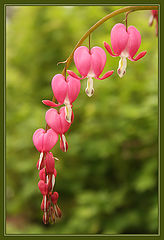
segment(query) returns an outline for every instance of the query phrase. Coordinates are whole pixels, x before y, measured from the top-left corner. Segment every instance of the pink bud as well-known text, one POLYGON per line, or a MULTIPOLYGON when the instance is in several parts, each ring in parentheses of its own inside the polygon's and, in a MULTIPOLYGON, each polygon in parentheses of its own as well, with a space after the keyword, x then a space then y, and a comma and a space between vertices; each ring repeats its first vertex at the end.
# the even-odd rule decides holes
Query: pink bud
POLYGON ((44 181, 45 182, 46 181, 45 168, 44 168, 40 170, 39 173, 40 180, 44 181))
POLYGON ((48 193, 48 184, 47 184, 42 180, 40 180, 38 184, 39 189, 42 195, 47 195, 48 193))
POLYGON ((51 196, 51 199, 54 205, 56 205, 59 195, 58 192, 54 192, 51 196))
POLYGON ((55 161, 54 160, 53 155, 50 151, 50 153, 47 153, 46 156, 46 170, 47 174, 53 174, 54 172, 55 161))

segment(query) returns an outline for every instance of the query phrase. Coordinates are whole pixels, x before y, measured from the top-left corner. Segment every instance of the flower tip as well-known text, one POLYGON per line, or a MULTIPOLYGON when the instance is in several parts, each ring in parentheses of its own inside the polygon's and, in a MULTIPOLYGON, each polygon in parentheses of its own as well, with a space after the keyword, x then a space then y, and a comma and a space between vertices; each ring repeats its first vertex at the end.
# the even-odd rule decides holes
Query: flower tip
POLYGON ((118 67, 117 72, 120 78, 121 78, 125 75, 126 71, 127 70, 121 71, 120 67, 119 69, 118 67))
POLYGON ((91 91, 89 91, 88 88, 86 88, 85 91, 88 97, 92 97, 94 93, 94 90, 93 87, 91 91))

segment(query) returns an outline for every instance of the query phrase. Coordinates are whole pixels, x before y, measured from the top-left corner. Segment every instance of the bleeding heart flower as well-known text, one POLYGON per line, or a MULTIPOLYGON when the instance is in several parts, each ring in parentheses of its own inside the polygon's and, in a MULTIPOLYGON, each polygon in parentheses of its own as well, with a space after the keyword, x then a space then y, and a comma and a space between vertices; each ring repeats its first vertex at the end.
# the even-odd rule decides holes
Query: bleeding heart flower
POLYGON ((149 20, 149 26, 153 26, 152 25, 154 21, 155 18, 156 22, 156 36, 158 36, 158 10, 151 10, 151 16, 149 20))
POLYGON ((43 180, 45 182, 46 181, 46 177, 45 168, 44 168, 40 170, 39 173, 40 180, 43 180))
POLYGON ((54 192, 51 196, 51 199, 54 205, 56 205, 59 195, 58 192, 54 192))
POLYGON ((65 117, 67 122, 71 123, 72 109, 72 104, 76 99, 77 98, 80 91, 80 87, 81 87, 80 81, 75 78, 71 76, 68 76, 66 80, 62 74, 58 74, 54 76, 52 80, 52 89, 55 97, 59 103, 60 104, 55 104, 54 102, 47 100, 43 100, 42 102, 46 105, 53 107, 55 107, 65 104, 65 117))
POLYGON ((71 125, 71 124, 73 121, 74 117, 73 112, 72 110, 71 122, 71 123, 68 122, 65 117, 66 113, 65 114, 65 109, 64 107, 60 108, 59 112, 59 114, 57 110, 52 108, 47 111, 45 117, 47 123, 56 133, 60 135, 60 144, 62 151, 66 152, 68 147, 64 133, 65 134, 67 132, 71 125))
POLYGON ((40 180, 38 184, 39 189, 42 195, 44 196, 48 194, 48 184, 46 183, 42 180, 40 180))
POLYGON ((39 160, 37 164, 38 170, 40 170, 41 164, 43 168, 44 166, 42 163, 42 162, 44 158, 44 153, 46 153, 50 151, 55 145, 58 140, 58 135, 51 129, 50 129, 46 131, 44 129, 40 128, 41 129, 36 130, 33 135, 33 142, 37 150, 41 153, 40 156, 39 160))
POLYGON ((121 77, 123 77, 126 72, 127 60, 127 58, 132 61, 136 61, 145 56, 146 52, 147 51, 144 51, 140 53, 134 58, 134 56, 137 52, 140 46, 141 42, 141 36, 139 31, 133 26, 129 26, 127 30, 127 32, 124 24, 118 23, 112 28, 111 33, 111 43, 114 53, 114 55, 111 48, 105 41, 104 44, 104 45, 107 50, 112 57, 115 57, 120 56, 121 58, 119 62, 119 66, 117 70, 118 75, 121 77))
POLYGON ((93 78, 97 79, 102 80, 112 75, 113 74, 113 70, 108 72, 100 78, 101 77, 99 77, 103 70, 106 63, 106 56, 105 52, 102 48, 98 47, 94 47, 89 51, 88 47, 82 46, 76 49, 74 53, 74 61, 77 69, 82 76, 82 78, 78 77, 73 71, 67 70, 68 74, 75 78, 79 79, 88 78, 87 83, 86 94, 90 97, 92 96, 94 92, 93 83, 93 78))

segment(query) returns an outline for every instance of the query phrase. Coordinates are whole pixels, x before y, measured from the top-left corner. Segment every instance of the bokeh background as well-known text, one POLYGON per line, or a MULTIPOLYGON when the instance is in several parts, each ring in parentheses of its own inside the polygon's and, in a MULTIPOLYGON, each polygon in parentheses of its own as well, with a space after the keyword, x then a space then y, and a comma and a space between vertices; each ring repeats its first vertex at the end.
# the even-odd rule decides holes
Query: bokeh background
MULTIPOLYGON (((45 113, 48 108, 41 103, 42 99, 52 99, 51 80, 54 75, 62 72, 63 64, 57 66, 57 62, 63 61, 67 58, 79 39, 94 23, 107 14, 121 7, 119 6, 74 6, 70 7, 54 6, 7 6, 6 23, 6 234, 14 234, 146 234, 153 234, 158 232, 158 40, 155 34, 155 26, 149 27, 148 23, 151 11, 140 11, 129 14, 128 25, 134 25, 141 33, 142 41, 139 51, 147 50, 147 55, 142 59, 136 62, 128 62, 127 73, 121 80, 116 73, 118 65, 119 58, 112 58, 107 52, 107 62, 103 73, 112 69, 116 72, 108 79, 102 81, 94 80, 95 94, 89 99, 85 93, 86 80, 81 81, 81 90, 78 98, 75 102, 73 107, 75 115, 74 122, 66 135, 69 146, 67 154, 60 151, 59 141, 52 151, 56 157, 60 159, 56 164, 57 174, 55 190, 59 192, 59 205, 63 213, 63 218, 54 225, 44 226, 42 222, 42 214, 40 208, 42 197, 37 185, 39 179, 36 165, 39 155, 32 143, 32 135, 37 128, 45 127, 45 113)), ((126 15, 122 14, 109 20, 96 30, 91 36, 91 46, 99 46, 103 48, 103 41, 110 43, 110 32, 115 23, 122 22, 126 15)), ((69 69, 76 71, 73 62, 69 69)), ((83 43, 88 47, 88 39, 83 43)))

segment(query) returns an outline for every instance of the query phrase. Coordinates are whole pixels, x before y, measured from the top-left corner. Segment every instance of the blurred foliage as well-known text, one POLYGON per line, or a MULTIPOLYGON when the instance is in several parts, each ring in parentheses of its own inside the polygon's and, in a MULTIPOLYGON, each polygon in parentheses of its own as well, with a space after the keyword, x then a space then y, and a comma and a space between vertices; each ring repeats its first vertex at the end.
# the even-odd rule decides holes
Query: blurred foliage
MULTIPOLYGON (((6 90, 6 146, 6 208, 7 214, 6 229, 7 233, 74 234, 122 234, 134 233, 138 234, 157 233, 158 225, 158 174, 157 170, 158 160, 158 41, 155 35, 154 25, 151 29, 148 25, 150 11, 141 11, 129 14, 128 25, 134 25, 141 32, 142 42, 139 51, 147 50, 147 54, 142 60, 135 62, 128 61, 127 73, 121 80, 116 73, 119 59, 110 57, 107 52, 107 62, 104 72, 114 69, 115 73, 108 79, 102 81, 94 80, 95 94, 91 99, 85 95, 86 80, 81 81, 82 87, 78 98, 74 104, 75 120, 66 136, 69 146, 68 153, 62 153, 59 147, 59 141, 52 151, 61 161, 56 162, 57 175, 55 188, 59 193, 59 205, 64 213, 62 219, 54 225, 46 226, 42 225, 42 214, 40 209, 41 197, 37 184, 39 179, 36 164, 39 155, 33 145, 32 138, 33 132, 38 128, 45 127, 45 113, 48 108, 41 103, 42 99, 52 99, 51 80, 54 75, 62 71, 63 65, 56 66, 58 61, 63 61, 67 58, 79 39, 94 23, 107 14, 121 7, 107 6, 90 6, 70 7, 48 6, 23 6, 16 7, 12 18, 8 20, 6 39, 7 43, 6 90)), ((126 15, 122 14, 111 19, 98 28, 91 36, 91 46, 99 46, 103 48, 103 41, 110 43, 110 31, 113 25, 124 20, 126 15)), ((77 71, 72 62, 70 69, 77 71)), ((83 43, 88 47, 88 39, 83 43)))

